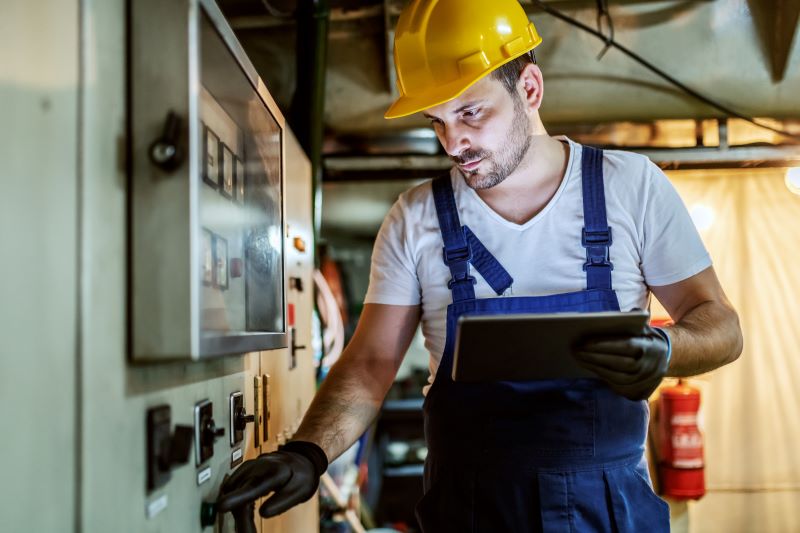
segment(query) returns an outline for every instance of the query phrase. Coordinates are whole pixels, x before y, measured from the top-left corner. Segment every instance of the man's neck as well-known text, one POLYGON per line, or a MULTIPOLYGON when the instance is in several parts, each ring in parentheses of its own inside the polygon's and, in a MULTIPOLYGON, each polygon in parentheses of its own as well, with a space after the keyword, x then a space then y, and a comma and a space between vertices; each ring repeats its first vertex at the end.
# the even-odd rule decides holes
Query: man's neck
POLYGON ((538 214, 552 199, 564 178, 569 158, 569 145, 545 134, 533 136, 527 154, 516 170, 497 186, 491 188, 476 191, 482 200, 503 218, 517 224, 524 224, 538 214))

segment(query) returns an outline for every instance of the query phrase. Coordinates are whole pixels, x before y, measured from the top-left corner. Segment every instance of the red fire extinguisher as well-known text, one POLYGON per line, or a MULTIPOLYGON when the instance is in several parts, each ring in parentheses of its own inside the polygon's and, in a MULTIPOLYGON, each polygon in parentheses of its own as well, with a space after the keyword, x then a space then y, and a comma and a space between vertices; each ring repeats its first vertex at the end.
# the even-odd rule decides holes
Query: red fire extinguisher
POLYGON ((703 438, 698 426, 698 416, 700 404, 700 391, 679 380, 677 385, 661 388, 658 407, 659 443, 659 470, 662 495, 677 499, 700 499, 705 493, 703 447, 703 438))

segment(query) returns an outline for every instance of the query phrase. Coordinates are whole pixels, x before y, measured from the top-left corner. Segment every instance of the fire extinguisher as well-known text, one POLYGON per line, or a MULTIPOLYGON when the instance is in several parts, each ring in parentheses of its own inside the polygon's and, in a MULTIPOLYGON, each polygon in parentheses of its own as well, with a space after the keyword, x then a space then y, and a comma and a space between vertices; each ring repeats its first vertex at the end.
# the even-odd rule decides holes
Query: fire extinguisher
POLYGON ((700 499, 705 493, 703 441, 698 425, 698 416, 700 405, 700 391, 679 379, 677 385, 662 388, 658 402, 659 472, 662 495, 677 499, 700 499))

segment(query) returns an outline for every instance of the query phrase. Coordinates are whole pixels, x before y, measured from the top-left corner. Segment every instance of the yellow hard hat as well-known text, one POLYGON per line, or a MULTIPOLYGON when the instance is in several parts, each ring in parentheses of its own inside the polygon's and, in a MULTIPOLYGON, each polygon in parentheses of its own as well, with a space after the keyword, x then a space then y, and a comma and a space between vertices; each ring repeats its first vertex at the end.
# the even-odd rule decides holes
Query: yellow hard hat
POLYGON ((542 39, 517 0, 413 0, 401 13, 396 30, 394 54, 399 97, 385 114, 385 118, 390 119, 409 115, 454 99, 488 73, 535 48, 542 39))

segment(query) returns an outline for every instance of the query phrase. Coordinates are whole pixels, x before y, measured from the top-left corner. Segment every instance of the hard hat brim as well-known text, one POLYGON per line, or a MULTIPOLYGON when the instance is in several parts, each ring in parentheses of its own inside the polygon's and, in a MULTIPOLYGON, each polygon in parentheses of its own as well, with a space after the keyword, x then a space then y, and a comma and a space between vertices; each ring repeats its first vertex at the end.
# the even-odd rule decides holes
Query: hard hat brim
POLYGON ((495 70, 529 52, 542 42, 540 36, 531 47, 520 53, 509 58, 495 66, 491 69, 471 78, 463 78, 442 86, 420 97, 401 96, 391 105, 384 115, 385 119, 401 118, 450 101, 458 97, 480 80, 495 70))
POLYGON ((458 97, 473 85, 491 72, 487 72, 481 74, 465 84, 465 80, 458 80, 455 82, 439 87, 436 91, 432 91, 425 95, 420 97, 400 96, 390 107, 386 112, 384 116, 385 119, 391 119, 405 117, 435 106, 448 102, 458 97))

